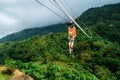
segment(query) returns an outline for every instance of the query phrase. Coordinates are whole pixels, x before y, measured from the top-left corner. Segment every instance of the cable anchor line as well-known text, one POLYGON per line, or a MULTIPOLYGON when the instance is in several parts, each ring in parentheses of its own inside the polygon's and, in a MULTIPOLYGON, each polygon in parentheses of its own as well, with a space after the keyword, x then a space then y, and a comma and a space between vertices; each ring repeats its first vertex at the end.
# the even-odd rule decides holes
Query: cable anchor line
POLYGON ((70 8, 70 6, 66 0, 64 0, 65 3, 72 13, 71 13, 74 18, 77 17, 74 15, 78 15, 76 13, 72 8, 71 6, 70 8))
POLYGON ((66 21, 66 19, 60 15, 58 14, 47 6, 43 4, 38 0, 35 0, 35 1, 49 10, 58 16, 62 19, 66 21))
POLYGON ((60 6, 60 9, 66 16, 70 18, 71 22, 72 20, 76 26, 89 38, 91 38, 80 26, 71 16, 65 9, 62 5, 55 0, 53 0, 58 6, 59 8, 60 6))
MULTIPOLYGON (((66 0, 64 0, 64 1, 69 8, 73 14, 73 15, 75 19, 75 15, 78 15, 76 13, 68 3, 66 0)), ((78 18, 78 20, 82 23, 84 27, 86 27, 85 23, 78 18)))

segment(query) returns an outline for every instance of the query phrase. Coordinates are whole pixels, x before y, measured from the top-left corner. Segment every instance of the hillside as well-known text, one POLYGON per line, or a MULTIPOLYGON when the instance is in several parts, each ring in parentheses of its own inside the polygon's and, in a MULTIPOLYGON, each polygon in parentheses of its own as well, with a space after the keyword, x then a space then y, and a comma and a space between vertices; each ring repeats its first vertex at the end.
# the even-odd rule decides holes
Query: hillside
POLYGON ((109 23, 114 21, 118 21, 116 22, 120 21, 120 14, 119 16, 120 10, 120 3, 116 4, 106 5, 101 7, 91 8, 86 11, 79 17, 78 16, 79 19, 76 19, 79 20, 80 19, 81 20, 84 22, 86 23, 84 24, 91 26, 91 25, 95 25, 104 22, 102 23, 107 23, 105 22, 109 23))
POLYGON ((0 42, 4 42, 13 41, 18 41, 23 40, 36 35, 43 35, 47 34, 51 32, 56 33, 57 32, 61 32, 65 31, 66 25, 64 24, 55 24, 57 25, 53 25, 40 28, 31 28, 23 30, 19 32, 8 35, 7 36, 2 38, 1 40, 0 38, 0 42))
MULTIPOLYGON (((120 78, 120 44, 119 40, 120 30, 119 26, 120 24, 119 20, 120 16, 117 15, 118 13, 113 11, 114 15, 116 15, 112 20, 107 20, 107 23, 103 15, 103 20, 99 22, 96 22, 92 25, 86 25, 89 27, 85 27, 84 30, 86 30, 92 38, 87 38, 78 28, 77 32, 77 36, 75 40, 74 50, 73 54, 69 55, 67 54, 68 52, 68 36, 67 31, 63 32, 55 33, 50 33, 42 36, 38 35, 32 37, 21 41, 13 42, 0 43, 0 64, 6 66, 8 66, 12 68, 17 68, 23 72, 30 75, 32 77, 36 80, 119 80, 120 78), (115 35, 113 37, 112 33, 113 34, 115 35), (118 18, 119 18, 119 19, 115 19, 118 18)), ((107 12, 112 10, 108 8, 111 6, 114 7, 114 6, 118 6, 118 4, 107 5, 100 8, 97 10, 107 8, 107 12)), ((91 15, 90 14, 89 10, 85 12, 87 15, 91 15)), ((93 11, 97 8, 95 8, 89 9, 93 11)), ((106 15, 110 17, 111 13, 110 13, 106 15)), ((90 21, 92 21, 87 19, 86 23, 90 21)), ((115 9, 117 10, 116 11, 120 9, 120 7, 115 9)), ((79 22, 80 24, 79 19, 75 19, 79 22)), ((81 16, 83 17, 82 19, 85 17, 81 16)))
POLYGON ((94 29, 96 33, 100 35, 100 36, 110 40, 114 42, 118 42, 120 45, 120 3, 116 4, 106 5, 102 7, 92 8, 89 9, 85 12, 79 17, 75 20, 78 20, 76 21, 80 23, 79 19, 83 21, 87 26, 95 26, 95 29, 94 29))

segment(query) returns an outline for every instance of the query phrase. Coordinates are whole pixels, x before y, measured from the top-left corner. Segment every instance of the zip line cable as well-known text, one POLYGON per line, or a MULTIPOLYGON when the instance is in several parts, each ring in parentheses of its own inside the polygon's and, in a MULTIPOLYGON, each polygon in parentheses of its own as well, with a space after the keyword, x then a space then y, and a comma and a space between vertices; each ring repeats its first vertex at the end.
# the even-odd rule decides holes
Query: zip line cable
MULTIPOLYGON (((61 9, 62 11, 61 7, 60 7, 56 4, 53 2, 52 1, 54 0, 50 1, 52 0, 49 0, 56 8, 62 12, 61 9)), ((63 11, 64 15, 67 15, 64 13, 63 11)))
POLYGON ((50 3, 54 5, 57 9, 60 9, 55 3, 50 0, 49 1, 50 3))
MULTIPOLYGON (((73 21, 76 25, 86 36, 90 38, 90 36, 88 36, 88 35, 79 25, 71 16, 65 9, 64 7, 55 0, 53 0, 59 8, 59 10, 61 10, 69 19, 73 21)), ((63 19, 64 20, 66 21, 66 19, 62 17, 62 16, 58 14, 47 6, 41 3, 40 1, 36 0, 35 0, 36 2, 45 7, 52 12, 63 19)))
POLYGON ((71 11, 75 19, 75 15, 77 15, 73 9, 72 10, 72 6, 71 8, 70 6, 66 0, 64 0, 65 3, 71 11))
POLYGON ((78 17, 78 20, 82 23, 84 27, 87 27, 83 21, 81 21, 78 17))
POLYGON ((60 6, 61 11, 72 20, 81 31, 89 38, 91 38, 79 25, 71 16, 65 9, 62 5, 55 0, 53 0, 58 6, 59 8, 60 6))
MULTIPOLYGON (((67 1, 64 0, 67 6, 71 9, 72 13, 74 13, 76 16, 76 13, 74 11, 67 2, 67 1)), ((56 8, 61 9, 56 5, 50 0, 49 0, 56 8)), ((87 26, 83 23, 85 22, 82 22, 78 17, 78 20, 82 23, 85 28, 87 26)), ((75 17, 74 16, 74 18, 75 18, 75 17)))
MULTIPOLYGON (((71 8, 70 6, 66 0, 64 0, 64 1, 71 11, 73 14, 75 19, 75 15, 77 15, 73 9, 72 10, 72 6, 71 8)), ((78 20, 82 23, 84 27, 86 27, 85 23, 78 18, 78 20)))
MULTIPOLYGON (((62 12, 67 16, 61 7, 60 7, 56 4, 55 4, 50 0, 49 0, 52 4, 62 12)), ((55 0, 53 0, 53 1, 54 1, 55 0)))
MULTIPOLYGON (((50 0, 48 1, 53 5, 59 10, 61 9, 52 1, 50 0)), ((65 23, 67 20, 66 18, 66 20, 65 23)), ((64 13, 64 15, 65 15, 65 14, 64 13)))
POLYGON ((58 14, 47 6, 41 3, 40 1, 36 0, 35 0, 36 2, 45 7, 52 12, 58 16, 62 19, 66 21, 68 19, 66 19, 60 15, 58 14))

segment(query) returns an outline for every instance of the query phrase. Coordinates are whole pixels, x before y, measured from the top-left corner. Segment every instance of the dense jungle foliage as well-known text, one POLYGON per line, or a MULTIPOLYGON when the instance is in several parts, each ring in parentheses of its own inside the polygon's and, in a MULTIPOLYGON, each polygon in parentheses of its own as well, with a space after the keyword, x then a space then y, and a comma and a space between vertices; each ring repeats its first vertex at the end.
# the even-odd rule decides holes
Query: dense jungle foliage
POLYGON ((120 14, 119 16, 120 10, 120 4, 114 4, 110 5, 107 5, 102 7, 96 8, 92 8, 85 12, 79 17, 75 20, 80 24, 81 24, 80 19, 87 24, 88 27, 83 28, 91 37, 92 38, 87 38, 78 28, 77 31, 77 36, 75 40, 74 48, 74 52, 70 55, 66 54, 68 53, 68 39, 67 28, 65 32, 52 33, 52 32, 48 34, 42 36, 38 35, 32 37, 21 41, 15 42, 10 42, 0 43, 0 64, 12 68, 17 68, 24 72, 24 73, 28 74, 34 78, 36 80, 120 80, 120 14))

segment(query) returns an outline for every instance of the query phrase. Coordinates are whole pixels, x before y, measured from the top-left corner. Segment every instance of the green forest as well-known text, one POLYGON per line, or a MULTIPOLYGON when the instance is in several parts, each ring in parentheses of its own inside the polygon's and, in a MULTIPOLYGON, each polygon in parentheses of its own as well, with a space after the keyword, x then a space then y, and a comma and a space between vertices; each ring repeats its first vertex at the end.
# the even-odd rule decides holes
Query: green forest
MULTIPOLYGON (((78 28, 77 31, 77 36, 75 40, 74 49, 73 53, 70 55, 66 54, 68 53, 68 37, 67 27, 66 25, 66 29, 64 29, 64 32, 57 32, 55 33, 51 32, 47 34, 43 35, 36 35, 26 39, 19 41, 12 42, 8 42, 0 43, 0 65, 2 66, 6 66, 10 68, 10 70, 16 68, 25 73, 26 74, 30 75, 35 80, 120 80, 120 3, 116 4, 106 5, 104 6, 95 8, 91 8, 86 11, 80 16, 75 20, 85 28, 83 28, 91 37, 92 38, 87 38, 78 28), (82 21, 87 25, 85 26, 80 22, 82 21)), ((13 71, 11 71, 5 74, 9 74, 13 71)))
POLYGON ((24 29, 24 30, 11 34, 6 36, 1 39, 0 38, 0 42, 4 42, 13 41, 20 41, 28 38, 36 35, 43 35, 47 34, 51 32, 56 33, 57 32, 61 32, 65 31, 66 27, 66 24, 58 24, 54 25, 46 26, 39 28, 40 27, 32 28, 24 29))

